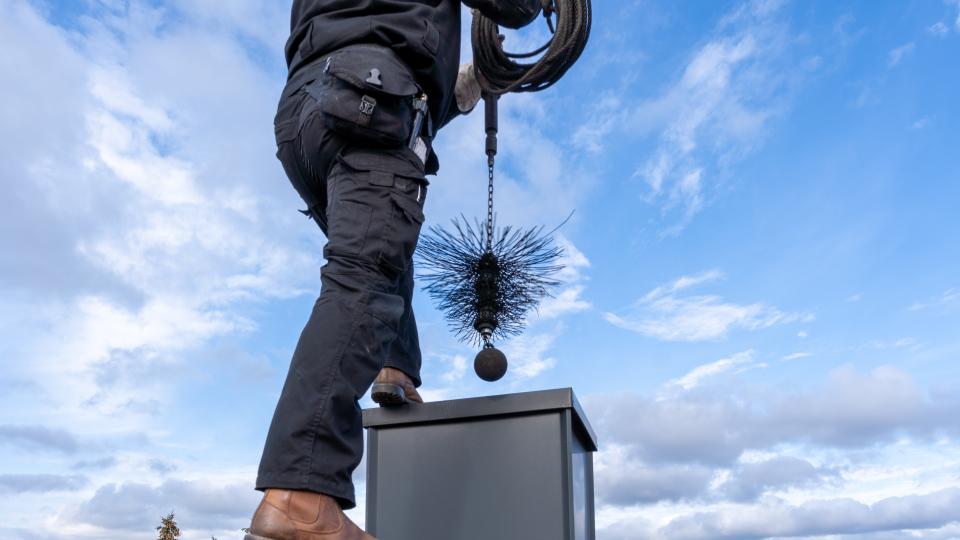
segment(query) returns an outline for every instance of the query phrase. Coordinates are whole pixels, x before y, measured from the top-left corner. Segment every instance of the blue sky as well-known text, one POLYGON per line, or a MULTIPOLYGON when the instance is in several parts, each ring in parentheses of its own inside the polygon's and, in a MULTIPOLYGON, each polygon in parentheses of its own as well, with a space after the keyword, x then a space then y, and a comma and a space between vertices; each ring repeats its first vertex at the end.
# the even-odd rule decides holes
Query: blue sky
MULTIPOLYGON (((497 201, 500 223, 555 224, 576 210, 559 234, 568 254, 564 283, 531 319, 527 333, 503 345, 512 361, 508 377, 493 385, 478 380, 469 369, 474 350, 455 341, 425 295, 415 297, 425 358, 424 397, 438 399, 573 386, 597 429, 601 448, 596 459, 599 540, 802 537, 857 540, 960 539, 960 265, 958 201, 960 2, 673 2, 597 1, 593 37, 580 63, 549 92, 503 99, 497 201)), ((252 487, 262 443, 295 341, 318 292, 323 238, 296 210, 300 204, 273 156, 272 116, 285 73, 282 57, 289 5, 251 0, 142 2, 1 0, 0 5, 0 178, 5 188, 0 215, 0 537, 15 539, 149 539, 162 514, 175 509, 186 538, 239 538, 258 497, 252 487)), ((475 114, 447 126, 438 141, 442 172, 433 181, 426 211, 431 226, 484 211, 485 175, 481 116, 475 114)), ((543 38, 540 26, 507 37, 517 48, 543 38)))

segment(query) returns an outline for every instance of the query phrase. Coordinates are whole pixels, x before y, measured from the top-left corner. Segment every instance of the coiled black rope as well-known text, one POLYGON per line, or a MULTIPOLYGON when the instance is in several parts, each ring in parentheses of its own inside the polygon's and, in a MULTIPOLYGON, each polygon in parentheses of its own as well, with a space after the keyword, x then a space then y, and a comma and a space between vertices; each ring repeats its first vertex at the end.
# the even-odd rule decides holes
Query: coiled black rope
POLYGON ((478 81, 484 92, 495 95, 501 95, 508 92, 532 92, 546 89, 558 81, 581 55, 589 38, 592 19, 591 0, 544 0, 543 13, 552 35, 548 42, 536 50, 525 53, 510 53, 503 50, 503 38, 496 23, 478 12, 474 12, 471 32, 474 62, 478 81), (529 63, 517 61, 541 55, 540 59, 529 63))

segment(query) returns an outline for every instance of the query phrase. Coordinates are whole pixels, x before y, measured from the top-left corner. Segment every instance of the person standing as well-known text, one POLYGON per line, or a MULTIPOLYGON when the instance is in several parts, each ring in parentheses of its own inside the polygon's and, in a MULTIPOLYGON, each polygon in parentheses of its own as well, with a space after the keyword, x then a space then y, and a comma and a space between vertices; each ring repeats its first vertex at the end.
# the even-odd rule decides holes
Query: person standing
MULTIPOLYGON (((461 0, 295 0, 285 55, 289 71, 275 120, 277 155, 290 182, 307 205, 305 212, 326 235, 320 295, 298 341, 267 437, 255 487, 265 494, 253 517, 246 540, 373 540, 342 513, 356 504, 351 474, 362 459, 362 416, 358 401, 373 385, 372 398, 383 407, 423 401, 419 395, 421 355, 412 304, 413 274, 412 258, 424 219, 423 207, 427 192, 427 175, 435 174, 440 166, 432 144, 437 131, 458 115, 471 111, 481 97, 472 65, 460 66, 461 0)), ((462 0, 464 4, 505 27, 518 28, 531 22, 541 11, 541 0, 462 0)))

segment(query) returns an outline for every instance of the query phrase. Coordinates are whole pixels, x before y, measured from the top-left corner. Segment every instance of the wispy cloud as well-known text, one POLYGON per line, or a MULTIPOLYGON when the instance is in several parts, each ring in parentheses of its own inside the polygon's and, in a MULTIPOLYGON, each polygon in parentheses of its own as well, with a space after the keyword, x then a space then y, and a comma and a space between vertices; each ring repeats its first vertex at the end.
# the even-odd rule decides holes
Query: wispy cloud
POLYGON ((780 65, 790 56, 789 31, 778 18, 779 2, 756 1, 746 3, 723 18, 708 41, 691 54, 677 80, 671 82, 658 97, 636 104, 627 117, 625 132, 654 133, 658 140, 657 149, 634 171, 634 177, 643 181, 646 187, 646 199, 661 206, 664 217, 669 219, 663 234, 677 234, 705 206, 728 168, 760 144, 771 120, 784 108, 791 84, 780 65))
POLYGON ((960 0, 943 0, 948 9, 947 19, 935 23, 928 27, 927 31, 933 35, 940 37, 944 37, 950 33, 951 29, 960 33, 960 0))
POLYGON ((711 270, 692 276, 682 276, 673 281, 668 284, 659 286, 650 291, 644 298, 645 301, 654 300, 661 297, 670 295, 676 292, 703 284, 713 282, 721 279, 725 276, 718 270, 711 270))
POLYGON ((754 355, 754 350, 750 350, 737 353, 727 358, 721 359, 714 362, 702 365, 695 368, 681 377, 670 381, 665 385, 668 389, 677 388, 684 390, 690 390, 698 386, 706 379, 735 369, 742 368, 753 363, 754 355))
POLYGON ((914 121, 910 126, 910 130, 920 130, 925 128, 929 126, 931 121, 930 117, 925 116, 914 121))
POLYGON ((466 373, 467 369, 467 359, 461 355, 456 355, 449 359, 449 370, 444 373, 441 377, 443 381, 451 383, 462 379, 466 373))
POLYGON ((539 306, 533 318, 544 320, 559 317, 566 314, 580 312, 591 308, 592 306, 590 302, 582 298, 585 286, 586 277, 583 272, 590 267, 590 260, 573 243, 563 236, 557 236, 557 242, 564 251, 564 256, 557 262, 564 267, 557 277, 561 283, 560 290, 552 296, 544 299, 539 306))
POLYGON ((637 100, 624 97, 625 92, 606 92, 591 107, 588 121, 574 131, 573 143, 593 154, 603 152, 613 135, 655 140, 654 149, 641 158, 631 176, 643 183, 643 200, 660 208, 664 235, 677 234, 706 206, 732 165, 747 155, 761 144, 772 120, 784 110, 790 99, 791 87, 809 71, 816 70, 817 59, 799 60, 790 33, 779 12, 781 1, 759 1, 742 3, 718 22, 706 41, 688 54, 679 72, 655 96, 637 100), (803 69, 783 69, 787 64, 801 64, 803 69))
POLYGON ((650 337, 666 341, 702 341, 722 339, 733 329, 756 330, 787 323, 811 321, 813 314, 784 312, 762 303, 742 304, 727 302, 717 295, 695 295, 683 296, 676 294, 684 289, 719 279, 723 275, 717 270, 698 275, 681 277, 671 283, 655 288, 642 298, 625 314, 606 312, 603 317, 611 324, 650 337))
POLYGON ((892 49, 889 53, 888 60, 888 67, 896 67, 907 56, 912 53, 915 47, 915 43, 911 42, 892 49))
POLYGON ((918 346, 918 342, 917 339, 910 337, 904 337, 902 338, 887 340, 874 340, 867 343, 863 348, 869 348, 881 350, 890 349, 912 348, 918 346))
POLYGON ((945 291, 941 294, 925 301, 920 301, 916 302, 909 307, 909 311, 916 311, 933 308, 944 308, 952 305, 960 301, 960 289, 950 288, 945 291))
POLYGON ((928 32, 936 36, 941 37, 946 35, 950 32, 950 28, 943 21, 939 21, 927 28, 928 32))
POLYGON ((533 378, 556 365, 556 359, 550 355, 550 350, 559 333, 550 333, 532 334, 528 333, 517 337, 504 344, 503 349, 510 363, 509 373, 521 379, 533 378))

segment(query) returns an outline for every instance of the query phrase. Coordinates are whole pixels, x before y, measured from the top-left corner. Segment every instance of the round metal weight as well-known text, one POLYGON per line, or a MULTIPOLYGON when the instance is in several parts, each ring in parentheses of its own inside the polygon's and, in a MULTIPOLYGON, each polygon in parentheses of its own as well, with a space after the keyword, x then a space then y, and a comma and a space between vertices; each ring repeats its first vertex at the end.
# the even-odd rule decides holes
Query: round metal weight
POLYGON ((499 350, 491 346, 483 348, 476 356, 474 364, 475 371, 480 378, 489 382, 497 381, 504 376, 507 370, 508 364, 506 356, 499 350))

